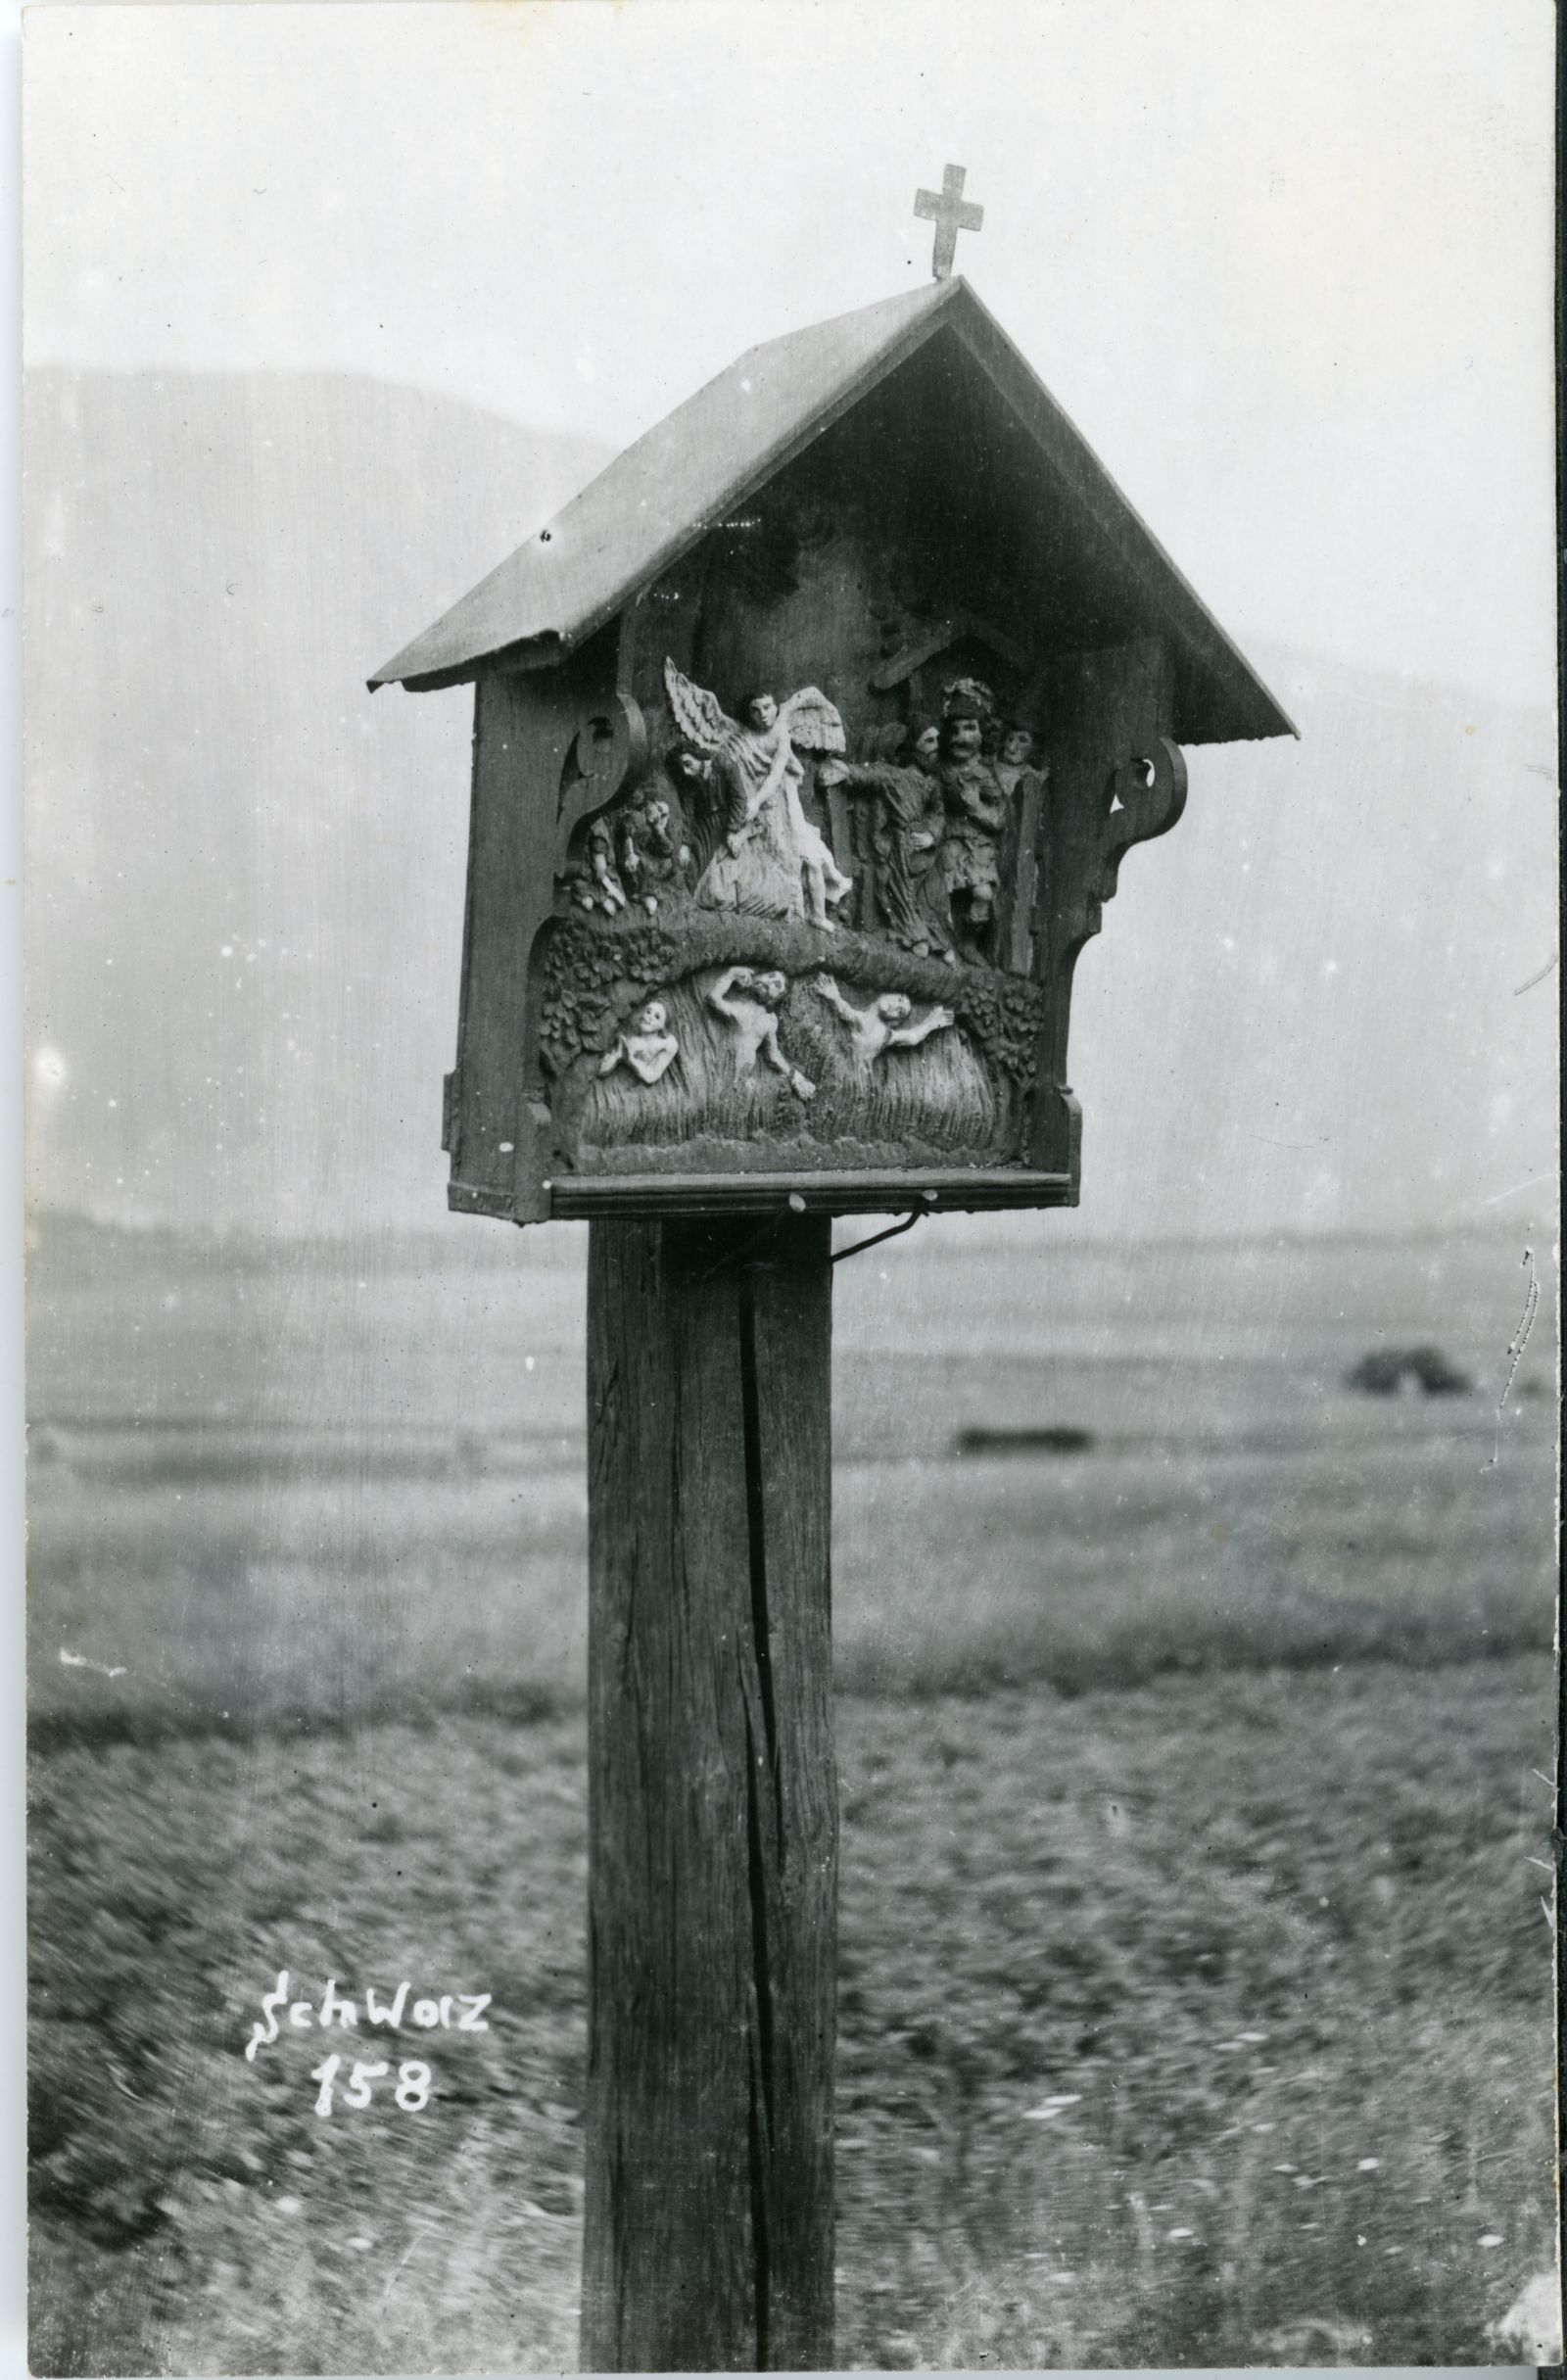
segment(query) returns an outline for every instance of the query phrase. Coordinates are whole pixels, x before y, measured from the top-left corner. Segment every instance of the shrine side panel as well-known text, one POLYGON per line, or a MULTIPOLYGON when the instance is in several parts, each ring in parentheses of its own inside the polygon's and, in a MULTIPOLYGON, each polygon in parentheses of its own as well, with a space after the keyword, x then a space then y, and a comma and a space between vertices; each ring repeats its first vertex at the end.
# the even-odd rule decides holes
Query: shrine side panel
POLYGON ((562 670, 486 676, 476 687, 470 832, 456 1060, 445 1082, 443 1143, 452 1162, 449 1205, 458 1211, 528 1220, 546 1218, 555 1137, 540 1044, 540 1006, 549 927, 559 906, 560 789, 572 756, 613 711, 613 646, 600 642, 562 670))

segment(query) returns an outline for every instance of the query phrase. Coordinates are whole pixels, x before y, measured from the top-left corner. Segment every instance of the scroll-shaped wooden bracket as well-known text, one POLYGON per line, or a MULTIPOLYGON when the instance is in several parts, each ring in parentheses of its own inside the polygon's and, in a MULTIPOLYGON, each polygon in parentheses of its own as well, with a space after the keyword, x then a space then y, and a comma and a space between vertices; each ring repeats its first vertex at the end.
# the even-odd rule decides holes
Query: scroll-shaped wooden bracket
POLYGON ((606 709, 584 720, 571 742, 563 768, 557 819, 557 864, 563 864, 572 835, 584 819, 596 813, 641 778, 647 764, 648 740, 642 710, 629 694, 617 690, 606 709))
POLYGON ((1106 771, 1093 814, 1092 838, 1079 852, 1076 885, 1058 883, 1059 956, 1067 960, 1101 928, 1103 904, 1116 896, 1121 861, 1134 845, 1165 833, 1179 821, 1189 785, 1186 762, 1179 746, 1165 737, 1151 739, 1148 751, 1124 756, 1106 771))
POLYGON ((1174 674, 1168 647, 1159 639, 1061 657, 1050 664, 1039 689, 1047 718, 1050 776, 1033 963, 1049 1001, 1037 1060, 1037 1088, 1030 1133, 1030 1162, 1042 1167, 1068 1167, 1076 1181, 1080 1123, 1068 1085, 1068 1044, 1072 976, 1079 950, 1101 928, 1103 904, 1115 896, 1121 860, 1133 845, 1166 833, 1180 818, 1187 790, 1186 760, 1166 731, 1173 725, 1174 674))
POLYGON ((1115 896, 1120 861, 1131 846, 1166 833, 1182 816, 1189 785, 1185 756, 1175 742, 1161 736, 1148 753, 1125 758, 1113 772, 1098 896, 1101 902, 1115 896))

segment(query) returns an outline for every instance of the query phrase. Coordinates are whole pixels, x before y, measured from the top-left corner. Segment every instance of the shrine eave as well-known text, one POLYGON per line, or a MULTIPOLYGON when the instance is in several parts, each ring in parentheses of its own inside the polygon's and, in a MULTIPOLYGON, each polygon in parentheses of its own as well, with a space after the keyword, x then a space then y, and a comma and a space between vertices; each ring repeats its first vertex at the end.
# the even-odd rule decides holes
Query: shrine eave
POLYGON ((1064 505, 1082 539, 1113 558, 1137 593, 1142 634, 1170 637, 1181 690, 1176 732, 1189 744, 1298 735, 1298 730, 1141 519, 1010 338, 962 278, 954 276, 752 348, 621 453, 556 516, 370 679, 370 688, 396 682, 414 691, 451 686, 494 671, 548 668, 594 634, 814 439, 940 331, 954 332, 1029 433, 1040 457, 1040 502, 1064 505))

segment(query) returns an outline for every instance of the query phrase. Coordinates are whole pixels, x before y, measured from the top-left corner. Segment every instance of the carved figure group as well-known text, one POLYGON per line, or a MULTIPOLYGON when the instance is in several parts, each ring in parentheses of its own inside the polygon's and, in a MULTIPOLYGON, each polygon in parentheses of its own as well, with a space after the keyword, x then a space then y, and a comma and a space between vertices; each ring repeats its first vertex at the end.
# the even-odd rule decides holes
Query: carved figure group
POLYGON ((1025 794, 1040 782, 1030 765, 1034 734, 1022 724, 1008 726, 999 737, 999 757, 984 749, 994 723, 991 691, 976 680, 963 679, 945 689, 941 723, 917 723, 909 733, 909 756, 902 761, 854 764, 831 758, 821 770, 821 782, 878 797, 871 843, 877 859, 877 898, 882 924, 900 944, 919 955, 936 955, 955 967, 963 960, 1026 967, 1026 923, 1007 953, 995 949, 1003 853, 1010 833, 1029 843, 1024 900, 1031 907, 1033 880, 1031 843, 1038 813, 1025 794))
POLYGON ((828 696, 808 686, 780 703, 768 692, 751 696, 738 723, 666 657, 663 674, 681 739, 665 756, 666 788, 642 782, 588 825, 581 856, 563 871, 566 890, 581 906, 611 918, 636 909, 652 916, 673 899, 748 917, 804 922, 831 931, 855 883, 804 808, 805 754, 816 762, 816 785, 873 796, 867 859, 873 889, 860 927, 878 925, 912 955, 1028 972, 1037 879, 1036 848, 1043 786, 1030 727, 998 721, 990 689, 968 677, 945 686, 940 722, 915 722, 905 734, 903 756, 862 763, 847 761, 842 718, 828 696))
POLYGON ((612 826, 605 817, 593 819, 587 833, 584 860, 567 868, 564 875, 572 897, 584 910, 614 916, 628 908, 627 895, 617 868, 612 826))
POLYGON ((919 955, 936 955, 955 967, 958 963, 941 856, 945 820, 940 785, 935 773, 939 732, 932 723, 915 728, 909 762, 857 764, 831 759, 822 768, 822 783, 878 795, 879 808, 872 832, 872 846, 878 861, 878 892, 884 925, 902 946, 919 955))
POLYGON ((797 751, 830 754, 844 750, 843 723, 834 705, 815 688, 803 688, 781 705, 767 692, 750 697, 742 725, 729 718, 712 694, 694 685, 666 657, 664 674, 672 709, 684 736, 708 762, 713 846, 696 883, 694 896, 701 906, 762 917, 803 918, 825 930, 833 926, 828 910, 842 901, 853 886, 800 802, 805 773, 797 751))
POLYGON ((644 785, 634 788, 616 810, 594 817, 588 826, 583 860, 565 868, 564 879, 571 896, 582 908, 614 916, 634 906, 655 916, 662 899, 683 888, 690 857, 689 847, 676 844, 669 801, 651 796, 644 785))
POLYGON ((634 789, 615 821, 622 881, 631 900, 638 902, 650 916, 656 914, 661 896, 682 886, 690 856, 689 847, 675 844, 669 801, 651 796, 644 785, 634 789))

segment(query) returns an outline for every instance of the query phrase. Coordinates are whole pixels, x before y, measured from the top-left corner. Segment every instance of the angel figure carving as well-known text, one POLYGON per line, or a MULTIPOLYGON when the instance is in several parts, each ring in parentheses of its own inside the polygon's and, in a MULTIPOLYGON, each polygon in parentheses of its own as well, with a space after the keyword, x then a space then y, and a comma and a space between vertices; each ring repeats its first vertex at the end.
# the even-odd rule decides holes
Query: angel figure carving
POLYGON ((771 694, 757 693, 746 702, 744 725, 728 718, 714 695, 690 682, 666 656, 663 673, 672 710, 681 734, 710 761, 710 785, 718 810, 718 844, 694 890, 699 905, 756 916, 802 919, 829 930, 834 923, 827 912, 849 892, 853 881, 839 870, 824 837, 806 816, 799 796, 805 774, 797 751, 828 754, 845 751, 843 723, 834 705, 817 688, 803 688, 780 705, 771 694))

